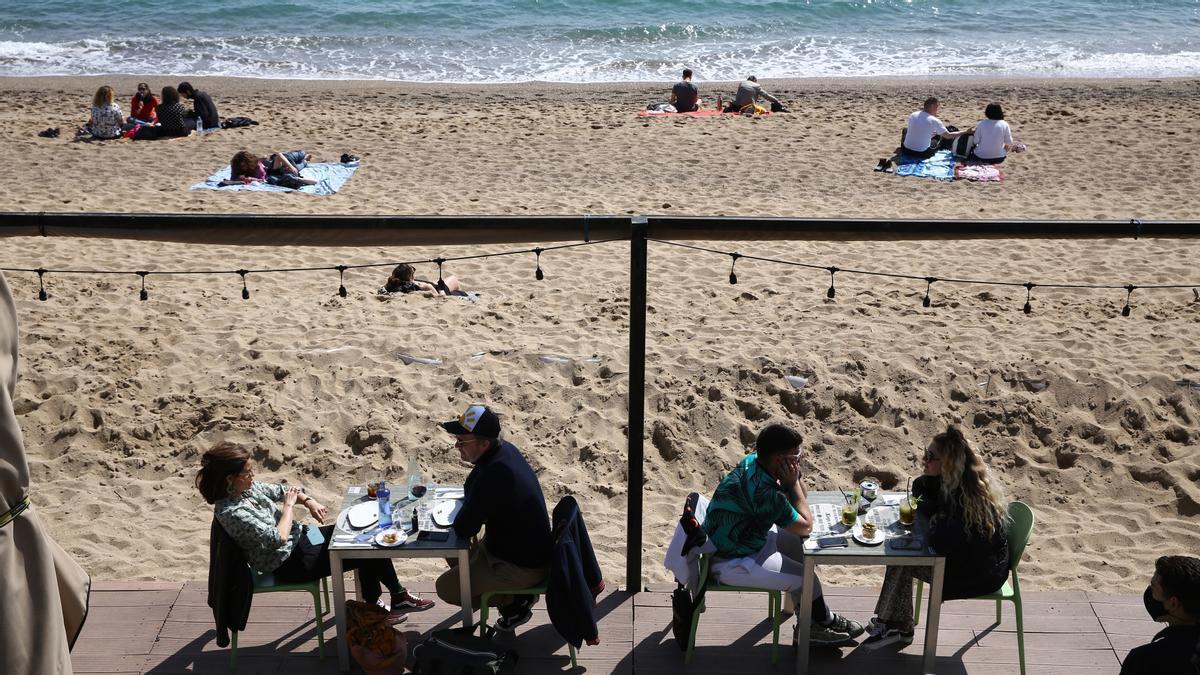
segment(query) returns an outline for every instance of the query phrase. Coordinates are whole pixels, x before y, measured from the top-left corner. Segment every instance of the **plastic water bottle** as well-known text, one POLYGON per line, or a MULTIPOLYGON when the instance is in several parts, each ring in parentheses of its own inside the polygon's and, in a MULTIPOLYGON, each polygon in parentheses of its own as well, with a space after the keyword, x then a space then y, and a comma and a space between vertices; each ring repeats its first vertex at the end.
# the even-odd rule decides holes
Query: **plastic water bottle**
POLYGON ((196 119, 196 131, 197 135, 203 135, 204 131, 203 122, 201 117, 197 116, 196 119))
POLYGON ((379 527, 382 529, 390 529, 393 524, 390 499, 390 492, 384 481, 381 481, 376 492, 379 511, 379 527))

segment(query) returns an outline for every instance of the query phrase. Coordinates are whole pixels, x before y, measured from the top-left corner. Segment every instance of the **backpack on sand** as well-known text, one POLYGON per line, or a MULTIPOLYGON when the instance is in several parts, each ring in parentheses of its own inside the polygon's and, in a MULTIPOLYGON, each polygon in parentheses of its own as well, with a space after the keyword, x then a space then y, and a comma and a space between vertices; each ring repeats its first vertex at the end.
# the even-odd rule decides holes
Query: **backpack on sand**
POLYGON ((501 648, 490 639, 495 633, 495 629, 485 628, 485 636, 473 635, 474 627, 435 631, 429 638, 414 647, 412 668, 415 675, 508 675, 515 672, 518 655, 514 651, 501 648))

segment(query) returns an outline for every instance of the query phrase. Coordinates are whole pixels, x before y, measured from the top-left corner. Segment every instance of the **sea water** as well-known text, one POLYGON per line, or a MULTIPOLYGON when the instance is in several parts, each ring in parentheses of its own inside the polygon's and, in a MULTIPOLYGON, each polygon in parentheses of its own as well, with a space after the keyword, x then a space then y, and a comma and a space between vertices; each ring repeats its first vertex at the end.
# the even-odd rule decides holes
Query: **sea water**
POLYGON ((761 78, 853 76, 1191 76, 1200 74, 1200 0, 426 0, 208 0, 192 3, 173 0, 0 0, 0 75, 137 74, 225 75, 269 78, 370 79, 431 82, 514 82, 536 80, 567 82, 669 81, 684 67, 694 68, 698 80, 733 80, 754 73, 761 78))

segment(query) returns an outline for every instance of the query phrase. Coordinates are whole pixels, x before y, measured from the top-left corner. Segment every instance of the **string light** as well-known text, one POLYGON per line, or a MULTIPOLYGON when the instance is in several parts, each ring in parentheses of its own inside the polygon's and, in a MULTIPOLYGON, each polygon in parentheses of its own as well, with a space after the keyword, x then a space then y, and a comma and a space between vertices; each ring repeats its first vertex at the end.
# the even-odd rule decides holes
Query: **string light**
POLYGON ((250 297, 250 293, 246 284, 246 275, 248 274, 248 270, 241 269, 235 271, 241 278, 243 286, 241 294, 243 300, 248 300, 250 297))
POLYGON ((540 266, 540 256, 544 249, 540 248, 534 248, 533 251, 535 255, 535 279, 539 281, 544 280, 544 274, 542 269, 540 266))
POLYGON ((38 300, 43 302, 48 299, 48 294, 44 286, 44 276, 47 271, 45 268, 37 268, 35 271, 38 276, 39 287, 38 300))
POLYGON ((1127 292, 1126 302, 1121 312, 1122 316, 1128 317, 1131 313, 1130 298, 1132 293, 1137 287, 1132 284, 1128 284, 1124 287, 1127 292))
POLYGON ((339 284, 338 295, 343 298, 347 297, 347 290, 344 284, 344 273, 347 268, 345 265, 339 265, 335 268, 339 274, 339 284))
POLYGON ((930 289, 933 282, 938 281, 937 277, 925 277, 925 280, 927 283, 925 294, 922 300, 922 306, 926 308, 931 307, 930 289))
POLYGON ((145 284, 146 277, 150 272, 142 270, 135 273, 140 277, 141 285, 141 289, 139 295, 139 299, 142 301, 147 301, 149 296, 145 284))
MULTIPOLYGON (((830 286, 826 293, 827 298, 833 299, 836 295, 835 274, 840 273, 897 279, 926 281, 926 289, 922 301, 922 307, 930 307, 932 303, 931 292, 932 283, 1013 287, 1026 289, 1026 299, 1021 311, 1027 314, 1032 313, 1032 289, 1036 287, 1066 289, 1124 289, 1130 294, 1134 290, 1158 290, 1192 288, 1196 297, 1196 301, 1200 303, 1200 289, 1195 289, 1196 284, 1156 284, 1134 285, 1066 283, 1037 283, 1030 281, 1023 282, 989 279, 923 276, 888 271, 842 268, 811 263, 731 252, 678 242, 651 238, 646 239, 650 242, 709 253, 764 262, 816 270, 824 270, 830 274, 830 286)), ((1129 295, 1125 304, 1129 305, 1129 295)))
POLYGON ((737 284, 737 277, 735 271, 735 266, 737 261, 741 256, 741 254, 734 252, 729 254, 731 258, 731 266, 729 276, 729 282, 732 286, 737 284))

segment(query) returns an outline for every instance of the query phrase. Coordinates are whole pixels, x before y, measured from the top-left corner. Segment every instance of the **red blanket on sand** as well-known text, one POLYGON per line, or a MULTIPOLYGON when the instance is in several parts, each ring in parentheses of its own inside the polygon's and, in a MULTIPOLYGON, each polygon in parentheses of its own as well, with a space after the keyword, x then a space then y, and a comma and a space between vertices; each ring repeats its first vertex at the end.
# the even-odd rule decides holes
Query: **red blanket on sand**
MULTIPOLYGON (((644 117, 674 117, 678 116, 705 117, 725 115, 739 115, 742 113, 734 112, 723 112, 719 111, 714 108, 705 108, 697 111, 682 113, 676 112, 672 113, 668 112, 660 112, 645 110, 640 110, 637 116, 644 117)), ((761 114, 764 115, 771 115, 770 110, 761 114)))

